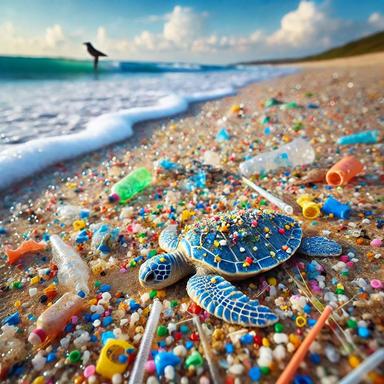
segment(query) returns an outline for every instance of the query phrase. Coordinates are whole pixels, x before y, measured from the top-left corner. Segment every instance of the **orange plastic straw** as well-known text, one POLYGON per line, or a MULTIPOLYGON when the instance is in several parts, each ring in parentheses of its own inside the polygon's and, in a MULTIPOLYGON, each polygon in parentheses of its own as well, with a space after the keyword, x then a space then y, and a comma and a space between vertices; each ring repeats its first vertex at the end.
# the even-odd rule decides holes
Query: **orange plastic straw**
POLYGON ((347 184, 352 178, 358 174, 363 170, 363 166, 361 162, 357 158, 353 156, 347 156, 337 163, 327 172, 326 176, 326 180, 329 185, 334 186, 339 186, 347 184))
POLYGON ((333 310, 333 308, 329 306, 326 306, 323 311, 321 315, 300 346, 293 356, 289 363, 279 378, 276 384, 289 384, 291 381, 296 371, 303 360, 309 349, 312 343, 316 338, 320 332, 333 310))
POLYGON ((8 258, 8 262, 9 264, 13 264, 21 257, 26 254, 31 253, 35 253, 43 250, 46 249, 47 245, 45 242, 37 242, 33 240, 27 240, 22 242, 20 246, 17 249, 13 250, 9 248, 10 247, 5 248, 5 253, 7 254, 8 258))

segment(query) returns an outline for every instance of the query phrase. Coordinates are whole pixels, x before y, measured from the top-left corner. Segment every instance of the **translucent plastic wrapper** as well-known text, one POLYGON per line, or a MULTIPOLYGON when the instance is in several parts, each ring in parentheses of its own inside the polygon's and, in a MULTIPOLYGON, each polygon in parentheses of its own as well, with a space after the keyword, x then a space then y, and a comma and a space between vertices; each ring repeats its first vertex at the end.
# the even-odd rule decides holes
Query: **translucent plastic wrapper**
POLYGON ((52 235, 50 238, 53 252, 53 260, 58 268, 58 275, 59 283, 65 286, 73 292, 77 293, 81 291, 85 294, 89 293, 88 283, 90 272, 88 266, 74 249, 62 241, 60 237, 56 235, 52 235))
POLYGON ((282 146, 275 150, 268 152, 264 152, 240 164, 240 170, 243 175, 248 176, 265 173, 283 167, 292 168, 298 166, 312 163, 315 158, 315 153, 309 141, 301 138, 298 138, 289 143, 282 146))

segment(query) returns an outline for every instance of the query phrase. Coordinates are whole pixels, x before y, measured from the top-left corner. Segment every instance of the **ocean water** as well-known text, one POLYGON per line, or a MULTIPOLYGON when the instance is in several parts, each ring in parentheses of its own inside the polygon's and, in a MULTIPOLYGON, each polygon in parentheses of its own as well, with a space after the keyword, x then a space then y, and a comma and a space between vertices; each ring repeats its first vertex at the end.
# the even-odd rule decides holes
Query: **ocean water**
POLYGON ((140 121, 175 115, 186 110, 191 102, 202 101, 234 94, 240 88, 250 83, 284 75, 293 72, 293 68, 259 67, 246 68, 234 66, 212 66, 177 63, 152 63, 103 61, 100 65, 99 73, 95 75, 90 61, 56 59, 16 58, 0 57, 0 190, 54 163, 72 158, 125 139, 134 134, 133 124, 140 121))

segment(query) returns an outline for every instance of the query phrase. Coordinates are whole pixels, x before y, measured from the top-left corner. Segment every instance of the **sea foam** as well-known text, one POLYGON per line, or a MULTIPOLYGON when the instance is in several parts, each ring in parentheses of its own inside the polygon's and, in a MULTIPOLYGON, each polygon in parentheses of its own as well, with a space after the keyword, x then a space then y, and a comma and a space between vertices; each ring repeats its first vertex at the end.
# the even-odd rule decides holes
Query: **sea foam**
MULTIPOLYGON (((20 104, 18 96, 27 96, 23 103, 22 126, 18 132, 33 132, 32 124, 38 123, 38 127, 44 128, 52 136, 41 136, 44 132, 21 144, 10 144, 0 149, 0 190, 4 190, 12 184, 36 173, 55 163, 71 159, 128 138, 133 135, 133 125, 137 122, 173 116, 187 110, 189 103, 213 99, 235 94, 238 89, 248 83, 282 75, 293 70, 273 69, 263 69, 253 71, 209 72, 198 74, 172 74, 153 77, 124 77, 96 82, 67 82, 37 84, 44 92, 34 99, 35 82, 28 90, 32 96, 25 92, 24 85, 18 86, 19 91, 10 83, 13 101, 20 104), (49 121, 39 118, 35 120, 28 120, 32 109, 35 115, 40 116, 45 107, 49 112, 57 108, 62 120, 69 116, 80 97, 79 113, 86 106, 91 110, 96 107, 100 111, 109 111, 91 119, 75 132, 61 131, 53 125, 49 127, 49 121), (129 103, 128 108, 115 111, 117 103, 121 103, 125 95, 121 91, 127 84, 130 88, 130 95, 137 98, 129 103), (88 96, 97 89, 99 87, 98 94, 92 98, 88 96), (28 100, 33 98, 34 104, 28 100)), ((17 127, 19 118, 5 124, 10 127, 17 127)), ((12 108, 12 102, 5 103, 12 108)), ((58 117, 52 117, 57 122, 58 117)))

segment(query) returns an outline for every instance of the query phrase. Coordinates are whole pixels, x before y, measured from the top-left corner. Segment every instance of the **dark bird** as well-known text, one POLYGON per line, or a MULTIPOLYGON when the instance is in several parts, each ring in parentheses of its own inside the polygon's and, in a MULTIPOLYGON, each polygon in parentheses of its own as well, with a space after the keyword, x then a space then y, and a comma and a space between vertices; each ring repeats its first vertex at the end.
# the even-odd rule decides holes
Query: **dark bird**
POLYGON ((88 53, 93 57, 94 57, 94 70, 97 71, 99 57, 107 57, 107 55, 99 51, 95 48, 93 46, 90 42, 85 42, 84 45, 86 45, 88 53))

